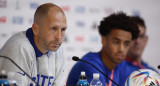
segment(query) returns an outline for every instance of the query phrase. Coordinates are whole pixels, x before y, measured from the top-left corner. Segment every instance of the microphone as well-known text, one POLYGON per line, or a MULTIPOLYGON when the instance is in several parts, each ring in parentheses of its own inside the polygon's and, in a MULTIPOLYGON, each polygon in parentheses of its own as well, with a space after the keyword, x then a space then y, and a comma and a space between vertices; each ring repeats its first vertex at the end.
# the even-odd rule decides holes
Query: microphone
POLYGON ((111 79, 100 70, 95 66, 92 64, 84 60, 80 59, 78 58, 80 57, 74 56, 73 55, 72 60, 77 61, 81 61, 89 64, 99 71, 100 72, 107 78, 112 81, 112 82, 118 86, 120 86, 118 84, 111 79))
POLYGON ((18 63, 17 65, 13 60, 6 56, 1 56, 0 54, 0 57, 7 59, 10 61, 17 67, 26 74, 28 78, 32 80, 36 85, 40 86, 37 82, 33 80, 31 76, 24 71, 19 65, 18 67, 18 63))
POLYGON ((160 69, 160 65, 158 65, 158 69, 160 69))

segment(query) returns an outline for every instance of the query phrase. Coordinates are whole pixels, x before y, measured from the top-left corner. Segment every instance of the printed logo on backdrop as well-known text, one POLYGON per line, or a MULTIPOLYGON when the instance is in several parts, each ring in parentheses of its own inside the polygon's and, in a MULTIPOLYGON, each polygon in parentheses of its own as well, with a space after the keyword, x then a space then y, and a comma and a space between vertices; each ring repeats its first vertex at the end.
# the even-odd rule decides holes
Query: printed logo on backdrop
POLYGON ((16 4, 15 9, 18 10, 20 9, 20 4, 19 0, 16 0, 16 3, 15 6, 16 4))
POLYGON ((0 16, 0 23, 6 23, 6 16, 0 16))
POLYGON ((39 4, 35 2, 30 2, 29 4, 31 9, 36 10, 39 6, 39 4))
POLYGON ((94 30, 98 29, 98 25, 96 21, 94 21, 91 25, 91 29, 94 30))
POLYGON ((85 27, 85 23, 82 21, 77 21, 76 24, 77 27, 82 27, 80 28, 85 27))
POLYGON ((94 35, 95 36, 91 36, 89 39, 90 44, 91 43, 95 43, 95 44, 99 43, 100 39, 98 36, 94 35))
POLYGON ((12 23, 15 24, 23 24, 23 17, 21 16, 14 16, 12 19, 12 23))
POLYGON ((0 8, 6 8, 7 6, 7 0, 0 0, 0 8))
POLYGON ((85 13, 85 7, 83 6, 78 6, 75 8, 76 12, 77 13, 85 13))
POLYGON ((133 10, 132 13, 133 16, 140 16, 140 11, 138 10, 133 10))
POLYGON ((68 6, 61 6, 61 9, 65 12, 69 12, 70 11, 70 7, 68 6))
POLYGON ((100 10, 97 8, 91 8, 89 9, 90 13, 100 13, 100 10))
POLYGON ((108 8, 104 8, 104 10, 105 14, 110 15, 110 14, 114 13, 114 12, 113 8, 109 7, 108 8))
POLYGON ((84 42, 84 36, 75 36, 75 41, 78 42, 84 42))

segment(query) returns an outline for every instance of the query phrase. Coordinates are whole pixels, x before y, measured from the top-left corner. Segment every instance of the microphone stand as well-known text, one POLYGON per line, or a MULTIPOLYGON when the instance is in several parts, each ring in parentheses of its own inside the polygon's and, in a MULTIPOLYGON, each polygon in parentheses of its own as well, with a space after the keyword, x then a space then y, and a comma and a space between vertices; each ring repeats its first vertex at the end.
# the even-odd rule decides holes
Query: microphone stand
POLYGON ((80 60, 79 61, 85 62, 89 64, 99 71, 100 72, 106 77, 110 80, 115 84, 118 86, 120 86, 118 84, 111 79, 100 70, 95 66, 92 64, 84 60, 79 59, 79 58, 75 56, 71 59, 75 60, 76 61, 80 60), (74 58, 75 58, 76 59, 74 59, 74 58))
POLYGON ((15 65, 29 77, 27 78, 30 78, 36 85, 40 86, 37 82, 33 80, 31 76, 28 74, 19 66, 11 59, 5 56, 1 56, 0 54, 0 58, 1 57, 5 58, 9 60, 15 65))

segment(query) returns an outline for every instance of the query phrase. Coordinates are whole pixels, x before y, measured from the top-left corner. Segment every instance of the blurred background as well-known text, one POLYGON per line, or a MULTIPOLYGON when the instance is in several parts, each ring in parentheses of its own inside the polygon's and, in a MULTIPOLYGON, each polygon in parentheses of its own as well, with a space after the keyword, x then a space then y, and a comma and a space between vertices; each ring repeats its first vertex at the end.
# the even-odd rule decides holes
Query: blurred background
POLYGON ((24 31, 31 27, 32 26, 34 13, 37 7, 42 4, 44 3, 48 3, 49 2, 54 3, 59 6, 63 9, 65 13, 67 18, 68 28, 66 33, 66 37, 64 41, 63 45, 65 56, 66 61, 65 65, 66 71, 66 75, 67 77, 70 70, 75 63, 76 62, 72 61, 72 57, 75 56, 81 57, 87 53, 88 52, 96 52, 100 51, 101 47, 101 40, 97 27, 102 19, 107 16, 114 12, 122 11, 132 16, 137 15, 143 18, 145 21, 147 28, 147 35, 149 36, 149 40, 147 46, 144 51, 143 58, 143 59, 153 67, 160 73, 160 69, 157 68, 158 65, 160 65, 160 32, 160 0, 106 0, 0 0, 0 49, 8 39, 13 35, 20 31, 24 31))

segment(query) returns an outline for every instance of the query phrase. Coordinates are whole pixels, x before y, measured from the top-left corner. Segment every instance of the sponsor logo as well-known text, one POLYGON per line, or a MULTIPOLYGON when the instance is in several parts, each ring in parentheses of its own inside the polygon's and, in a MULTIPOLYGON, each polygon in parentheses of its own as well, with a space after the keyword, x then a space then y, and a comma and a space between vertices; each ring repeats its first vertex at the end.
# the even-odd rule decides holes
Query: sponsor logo
POLYGON ((7 6, 7 0, 0 0, 0 8, 6 8, 7 6))
POLYGON ((90 38, 90 42, 93 43, 98 43, 99 41, 99 37, 97 36, 91 36, 90 38))
POLYGON ((38 5, 40 4, 33 2, 30 3, 30 8, 35 10, 36 9, 40 6, 38 5))
POLYGON ((92 23, 91 26, 92 30, 96 30, 98 27, 98 25, 96 21, 92 23))
POLYGON ((68 6, 61 6, 61 9, 66 12, 69 12, 70 11, 70 7, 68 6))
POLYGON ((6 16, 0 16, 0 23, 6 23, 6 16))
POLYGON ((76 12, 79 13, 84 13, 85 11, 85 7, 83 6, 77 6, 76 8, 76 12))
POLYGON ((23 24, 23 17, 19 16, 14 16, 12 19, 12 23, 15 24, 23 24))
POLYGON ((100 13, 100 10, 97 8, 90 8, 89 12, 90 11, 92 13, 100 13))
POLYGON ((140 12, 137 10, 133 10, 132 13, 133 16, 140 16, 140 12))
MULTIPOLYGON (((54 80, 54 77, 53 76, 46 76, 46 75, 37 74, 37 76, 32 78, 33 80, 36 81, 39 85, 41 85, 41 86, 51 86, 54 82, 53 80, 54 80)), ((30 83, 30 86, 35 86, 33 83, 30 83)), ((37 85, 36 86, 37 86, 37 85)))
POLYGON ((86 24, 82 21, 77 21, 76 24, 76 26, 80 27, 84 27, 85 25, 86 24))
POLYGON ((104 12, 109 15, 113 13, 114 13, 114 12, 112 8, 104 8, 104 12))
POLYGON ((84 42, 84 37, 82 36, 76 36, 75 39, 77 42, 84 42))
POLYGON ((15 5, 16 5, 15 9, 17 10, 21 9, 20 8, 19 0, 17 0, 15 5))

